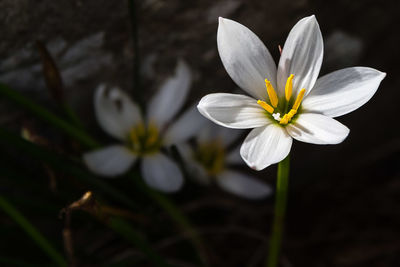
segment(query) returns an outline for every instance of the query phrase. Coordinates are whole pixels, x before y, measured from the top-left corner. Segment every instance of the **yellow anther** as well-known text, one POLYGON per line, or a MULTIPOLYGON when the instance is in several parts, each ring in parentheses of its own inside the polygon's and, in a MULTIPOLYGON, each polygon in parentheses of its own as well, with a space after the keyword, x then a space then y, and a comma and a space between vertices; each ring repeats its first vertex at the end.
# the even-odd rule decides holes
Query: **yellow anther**
POLYGON ((258 99, 257 104, 258 104, 262 107, 268 112, 271 114, 274 112, 274 108, 265 102, 266 101, 259 100, 258 99))
POLYGON ((300 105, 305 93, 305 89, 303 89, 305 88, 301 89, 297 96, 297 97, 294 104, 292 108, 293 109, 297 111, 300 105))
POLYGON ((157 128, 151 125, 148 127, 147 138, 147 139, 144 146, 149 147, 155 144, 158 140, 158 133, 157 128))
POLYGON ((279 123, 283 125, 284 125, 288 124, 289 120, 289 118, 288 114, 285 114, 283 118, 281 119, 279 123))
POLYGON ((265 79, 265 83, 266 85, 267 91, 271 104, 274 108, 276 108, 278 104, 278 98, 276 93, 272 85, 268 79, 265 79))
POLYGON ((292 118, 297 112, 297 110, 292 109, 288 112, 290 113, 287 113, 288 117, 288 121, 290 121, 292 118))
POLYGON ((289 101, 291 97, 292 94, 293 80, 294 75, 292 74, 288 77, 285 87, 285 97, 287 101, 289 101))
POLYGON ((195 157, 199 162, 199 163, 203 165, 207 171, 209 175, 213 176, 218 174, 222 172, 224 168, 225 158, 225 151, 223 146, 222 141, 217 139, 208 143, 200 144, 196 153, 195 157))

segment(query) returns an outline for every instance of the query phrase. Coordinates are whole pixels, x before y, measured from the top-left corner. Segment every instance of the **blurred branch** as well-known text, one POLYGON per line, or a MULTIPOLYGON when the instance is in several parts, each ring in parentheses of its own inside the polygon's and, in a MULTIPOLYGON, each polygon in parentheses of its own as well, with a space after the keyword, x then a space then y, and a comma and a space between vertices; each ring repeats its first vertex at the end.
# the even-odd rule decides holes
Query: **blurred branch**
POLYGON ((67 103, 65 98, 63 81, 57 66, 54 60, 44 44, 38 40, 36 43, 42 62, 42 69, 46 84, 53 98, 60 106, 60 107, 72 124, 73 123, 77 128, 83 129, 83 126, 79 119, 72 110, 67 103))
POLYGON ((121 218, 115 216, 111 216, 107 213, 108 209, 104 210, 102 205, 96 201, 92 193, 93 192, 88 191, 78 200, 74 202, 61 211, 65 214, 66 224, 66 228, 64 229, 69 235, 66 240, 68 240, 69 249, 71 253, 71 257, 73 258, 73 252, 72 248, 70 227, 71 213, 74 210, 83 210, 93 215, 100 221, 110 227, 114 232, 118 234, 124 239, 131 243, 136 247, 140 249, 156 266, 169 266, 151 247, 149 243, 144 239, 142 238, 141 234, 134 229, 128 222, 121 218))
POLYGON ((2 196, 0 196, 0 208, 12 218, 28 235, 58 266, 67 266, 64 258, 38 230, 10 203, 2 196))
POLYGON ((16 91, 11 89, 5 85, 0 83, 0 94, 10 100, 31 112, 38 117, 44 120, 63 131, 70 136, 84 145, 89 148, 95 148, 99 146, 98 143, 83 131, 64 120, 55 115, 51 112, 39 105, 30 100, 22 95, 16 91))

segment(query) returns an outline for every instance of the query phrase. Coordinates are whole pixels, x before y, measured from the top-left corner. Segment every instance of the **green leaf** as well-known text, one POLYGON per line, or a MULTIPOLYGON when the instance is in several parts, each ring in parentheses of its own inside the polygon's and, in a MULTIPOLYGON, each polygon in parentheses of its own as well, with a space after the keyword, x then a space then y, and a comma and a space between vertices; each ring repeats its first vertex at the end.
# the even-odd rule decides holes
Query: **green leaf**
POLYGON ((83 131, 64 120, 60 118, 51 112, 27 98, 22 95, 16 91, 11 89, 5 85, 0 83, 0 94, 29 111, 36 116, 46 121, 55 127, 61 130, 88 148, 95 148, 99 146, 97 142, 83 131))
POLYGON ((108 195, 134 209, 139 209, 139 207, 127 196, 107 183, 104 182, 96 176, 82 169, 75 163, 68 159, 62 157, 56 153, 50 151, 28 141, 16 135, 12 134, 0 127, 0 144, 7 145, 12 145, 13 148, 19 149, 27 153, 35 159, 46 162, 48 164, 55 170, 60 171, 81 181, 91 186, 95 189, 108 195))
POLYGON ((17 209, 2 196, 0 196, 0 208, 14 220, 27 234, 31 238, 48 256, 51 259, 59 266, 68 266, 64 258, 42 234, 22 215, 17 209))

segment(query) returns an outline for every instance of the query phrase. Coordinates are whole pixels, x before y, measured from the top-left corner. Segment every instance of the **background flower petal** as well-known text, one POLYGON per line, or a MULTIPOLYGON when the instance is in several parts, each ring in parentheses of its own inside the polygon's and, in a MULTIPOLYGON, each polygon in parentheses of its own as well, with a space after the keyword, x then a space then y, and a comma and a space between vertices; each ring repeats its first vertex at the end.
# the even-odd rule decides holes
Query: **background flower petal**
POLYGON ((155 123, 160 127, 163 127, 167 122, 171 120, 182 107, 187 97, 191 83, 192 79, 191 73, 189 68, 187 64, 182 60, 180 60, 177 65, 174 76, 166 80, 151 100, 148 106, 147 110, 148 120, 155 123))
POLYGON ((145 181, 149 186, 155 189, 159 190, 163 192, 170 193, 178 191, 183 185, 183 176, 179 168, 175 162, 164 155, 160 153, 143 157, 141 168, 142 174, 145 181))
POLYGON ((250 97, 236 94, 220 93, 213 94, 210 94, 203 97, 197 106, 200 113, 207 118, 216 123, 222 126, 233 128, 242 129, 258 127, 266 125, 270 123, 270 121, 267 117, 266 112, 263 108, 258 105, 256 100, 250 97))
POLYGON ((310 112, 320 113, 330 117, 335 117, 343 115, 355 110, 370 100, 375 93, 386 74, 374 69, 366 67, 352 67, 333 72, 318 79, 314 87, 307 97, 304 100, 302 104, 303 109, 310 112))
POLYGON ((326 116, 318 114, 310 113, 304 113, 299 115, 293 123, 288 124, 286 128, 289 134, 295 139, 303 142, 315 144, 337 144, 342 142, 346 138, 350 131, 347 127, 336 120, 326 116))
POLYGON ((185 165, 185 169, 187 172, 188 176, 197 182, 202 185, 206 185, 210 184, 211 181, 206 169, 205 170, 204 166, 199 163, 194 157, 194 153, 193 149, 190 145, 186 143, 183 143, 176 146, 185 165))
POLYGON ((228 152, 226 156, 225 161, 228 164, 244 164, 244 162, 240 154, 240 151, 241 147, 242 146, 238 145, 228 152))
POLYGON ((206 120, 207 124, 204 125, 201 130, 197 132, 196 137, 197 141, 200 143, 207 143, 211 142, 220 141, 222 144, 224 148, 226 148, 239 139, 239 138, 245 131, 246 130, 237 129, 233 129, 222 126, 216 124, 211 122, 210 120, 206 120))
POLYGON ((129 132, 133 126, 141 122, 142 122, 142 117, 139 109, 137 105, 133 103, 127 94, 118 88, 113 88, 109 89, 105 84, 100 84, 96 90, 94 99, 95 115, 102 129, 110 135, 120 140, 125 140, 127 137, 129 132))
POLYGON ((88 168, 93 172, 99 175, 106 176, 116 176, 125 173, 131 166, 137 158, 130 150, 123 146, 119 145, 113 145, 86 153, 83 155, 83 159, 88 168))
POLYGON ((168 128, 164 136, 164 143, 167 145, 178 144, 183 142, 187 140, 197 134, 209 121, 204 118, 199 112, 195 106, 192 106, 174 122, 168 128))
POLYGON ((248 166, 256 170, 261 170, 272 164, 277 163, 284 159, 290 151, 292 143, 292 139, 286 131, 285 129, 280 126, 275 124, 272 124, 267 126, 254 129, 249 133, 241 147, 240 154, 248 166))
POLYGON ((268 50, 259 38, 253 32, 243 25, 232 20, 226 19, 220 17, 217 38, 218 50, 225 69, 238 86, 257 99, 265 100, 267 94, 264 80, 267 78, 276 87, 276 65, 268 50))
POLYGON ((285 42, 278 66, 277 77, 278 89, 280 97, 284 96, 285 85, 288 77, 292 74, 294 74, 293 85, 293 95, 296 96, 298 91, 305 87, 307 93, 314 85, 319 73, 323 57, 323 41, 321 32, 317 21, 314 15, 302 19, 292 28, 285 42))
POLYGON ((218 185, 225 190, 238 196, 250 199, 261 199, 266 197, 272 194, 272 190, 271 187, 253 177, 235 171, 229 170, 225 170, 224 172, 218 175, 216 180, 218 185))

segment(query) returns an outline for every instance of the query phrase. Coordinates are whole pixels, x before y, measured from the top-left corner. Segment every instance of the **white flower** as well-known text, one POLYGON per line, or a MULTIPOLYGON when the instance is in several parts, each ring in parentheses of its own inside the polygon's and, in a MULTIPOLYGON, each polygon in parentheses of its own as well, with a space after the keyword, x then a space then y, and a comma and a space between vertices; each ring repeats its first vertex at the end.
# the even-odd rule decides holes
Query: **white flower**
POLYGON ((201 126, 194 121, 197 111, 193 108, 179 117, 177 121, 170 125, 168 124, 181 108, 185 101, 191 82, 191 75, 189 67, 181 60, 177 66, 175 76, 171 77, 164 83, 148 105, 147 116, 143 118, 137 105, 122 91, 116 88, 109 89, 104 85, 100 85, 96 90, 94 100, 95 112, 98 122, 105 132, 124 143, 113 145, 84 154, 83 159, 90 170, 99 175, 113 177, 125 173, 139 157, 142 158, 141 171, 145 182, 150 186, 164 192, 174 192, 180 189, 183 184, 183 175, 175 162, 162 153, 161 149, 176 143, 182 142, 191 137, 201 126))
POLYGON ((271 188, 266 184, 253 177, 237 171, 231 168, 231 165, 243 164, 239 151, 240 146, 230 150, 228 149, 239 136, 243 132, 239 130, 234 131, 215 125, 208 125, 195 135, 195 146, 191 146, 187 143, 181 144, 177 147, 185 163, 186 168, 193 178, 202 184, 209 184, 214 181, 223 189, 238 196, 250 199, 260 199, 269 196, 272 192, 271 188))
POLYGON ((240 151, 242 157, 249 166, 257 170, 263 169, 270 165, 282 161, 288 154, 292 144, 292 139, 315 144, 338 144, 346 138, 349 132, 348 128, 333 118, 346 114, 358 108, 364 104, 373 96, 382 80, 386 74, 371 68, 363 67, 356 67, 339 70, 317 79, 322 61, 323 55, 323 42, 321 33, 315 15, 301 19, 292 29, 285 43, 277 68, 268 50, 258 37, 246 27, 232 20, 220 18, 217 38, 219 54, 226 70, 236 84, 252 96, 221 93, 211 94, 203 97, 198 105, 200 113, 214 122, 225 127, 242 129, 249 128, 254 128, 245 139, 240 151))

